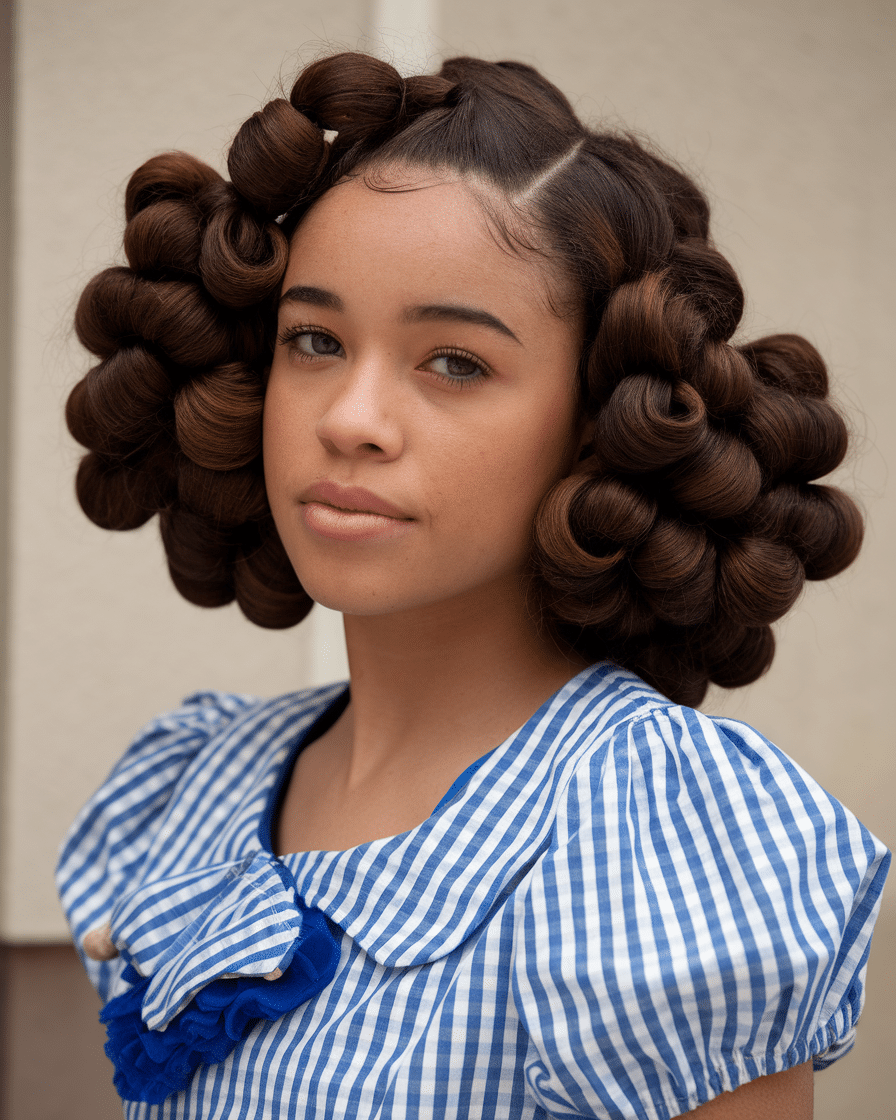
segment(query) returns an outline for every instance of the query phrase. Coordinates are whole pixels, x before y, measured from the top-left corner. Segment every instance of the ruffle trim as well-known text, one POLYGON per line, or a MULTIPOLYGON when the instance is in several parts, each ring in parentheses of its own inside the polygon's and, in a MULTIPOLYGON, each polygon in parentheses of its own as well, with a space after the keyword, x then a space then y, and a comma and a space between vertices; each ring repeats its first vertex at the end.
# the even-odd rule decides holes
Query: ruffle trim
POLYGON ((151 977, 142 977, 132 965, 128 965, 122 976, 133 987, 106 1003, 99 1017, 107 1026, 106 1053, 115 1066, 114 1085, 124 1100, 156 1104, 186 1088, 197 1066, 224 1061, 260 1020, 273 1021, 292 1011, 324 989, 334 977, 341 949, 325 915, 318 909, 302 908, 302 932, 296 941, 291 962, 278 979, 269 981, 261 977, 217 978, 198 991, 188 1005, 162 1030, 150 1030, 142 1020, 142 1007, 151 977))

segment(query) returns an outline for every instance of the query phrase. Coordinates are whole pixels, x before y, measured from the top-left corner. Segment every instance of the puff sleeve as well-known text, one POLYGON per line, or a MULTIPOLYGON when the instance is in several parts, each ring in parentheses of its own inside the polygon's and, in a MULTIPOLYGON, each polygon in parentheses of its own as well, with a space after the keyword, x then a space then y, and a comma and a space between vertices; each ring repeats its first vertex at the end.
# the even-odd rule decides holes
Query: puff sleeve
POLYGON ((551 845, 518 898, 515 916, 513 996, 529 1041, 525 1069, 529 1092, 552 1117, 668 1120, 752 1079, 812 1060, 819 1069, 850 1049, 863 1000, 863 982, 871 932, 890 855, 881 843, 791 760, 749 727, 682 708, 664 708, 616 728, 609 743, 586 756, 575 769, 557 818, 551 845))
POLYGON ((165 811, 175 789, 203 748, 254 702, 251 698, 217 692, 203 692, 188 697, 179 709, 153 720, 140 733, 104 783, 77 816, 62 847, 57 870, 57 887, 78 949, 91 980, 105 1002, 110 996, 112 987, 125 965, 121 959, 100 963, 85 958, 82 948, 84 934, 106 923, 124 885, 135 881, 148 851, 160 829, 165 827, 165 811))

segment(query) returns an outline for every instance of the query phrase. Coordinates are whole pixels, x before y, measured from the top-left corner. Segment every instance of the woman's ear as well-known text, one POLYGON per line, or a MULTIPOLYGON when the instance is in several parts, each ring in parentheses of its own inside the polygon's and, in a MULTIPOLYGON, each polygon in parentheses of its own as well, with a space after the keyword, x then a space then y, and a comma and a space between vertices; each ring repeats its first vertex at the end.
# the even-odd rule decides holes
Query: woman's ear
POLYGON ((595 445, 594 438, 595 422, 594 418, 583 419, 579 427, 576 450, 569 474, 582 473, 587 470, 595 453, 595 445))

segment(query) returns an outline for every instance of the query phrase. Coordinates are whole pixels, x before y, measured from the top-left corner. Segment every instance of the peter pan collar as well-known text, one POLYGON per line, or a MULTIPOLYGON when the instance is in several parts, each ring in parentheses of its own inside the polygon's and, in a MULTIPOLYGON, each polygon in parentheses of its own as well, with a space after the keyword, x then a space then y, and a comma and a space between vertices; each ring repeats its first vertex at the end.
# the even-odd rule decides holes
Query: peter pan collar
POLYGON ((609 664, 599 664, 584 670, 544 703, 519 730, 492 752, 461 791, 417 827, 398 836, 372 841, 342 852, 304 852, 280 857, 295 879, 298 893, 305 903, 322 911, 374 960, 388 967, 413 967, 441 958, 463 944, 503 901, 549 845, 558 800, 580 758, 608 728, 649 697, 659 704, 663 700, 638 678, 609 664))
MULTIPOLYGON (((341 851, 300 852, 277 858, 269 849, 267 824, 295 757, 306 741, 337 717, 346 704, 346 688, 328 690, 296 701, 300 735, 284 745, 281 735, 265 759, 253 758, 255 776, 244 802, 239 832, 250 839, 235 860, 221 860, 209 833, 208 863, 168 861, 161 836, 139 882, 118 901, 112 920, 113 939, 126 958, 150 983, 142 1003, 142 1019, 150 1028, 163 1030, 206 985, 223 977, 260 977, 287 968, 305 927, 304 910, 319 911, 380 965, 407 968, 439 959, 463 944, 520 882, 550 842, 558 799, 582 756, 607 729, 638 707, 643 713, 645 697, 662 702, 637 676, 601 663, 583 671, 545 702, 519 730, 492 751, 453 797, 446 797, 428 819, 408 832, 341 851)), ((205 797, 189 803, 194 820, 213 820, 217 794, 213 784, 205 797)), ((269 702, 272 725, 284 726, 289 704, 269 702)), ((244 717, 261 721, 262 705, 244 717)))

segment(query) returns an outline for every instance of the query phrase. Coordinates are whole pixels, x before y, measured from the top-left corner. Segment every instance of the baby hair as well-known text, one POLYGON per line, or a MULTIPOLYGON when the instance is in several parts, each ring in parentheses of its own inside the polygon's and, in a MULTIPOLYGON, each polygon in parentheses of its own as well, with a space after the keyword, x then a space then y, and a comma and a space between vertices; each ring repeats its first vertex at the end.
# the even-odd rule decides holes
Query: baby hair
POLYGON ((827 373, 818 352, 798 335, 773 335, 747 345, 731 345, 744 306, 736 273, 710 242, 708 202, 690 179, 629 135, 585 128, 560 92, 529 66, 456 57, 434 75, 402 79, 392 67, 364 54, 346 53, 316 61, 299 75, 288 99, 274 99, 241 126, 228 153, 229 182, 189 154, 171 153, 152 158, 133 175, 126 192, 125 267, 109 268, 87 285, 76 312, 77 336, 101 360, 72 391, 66 413, 72 435, 88 449, 78 470, 77 495, 86 514, 101 527, 130 530, 158 514, 171 577, 186 599, 207 607, 236 601, 251 621, 273 628, 297 624, 312 606, 287 559, 268 510, 260 455, 265 374, 273 353, 276 299, 287 262, 289 235, 315 200, 342 178, 400 165, 458 174, 485 187, 484 205, 512 248, 543 254, 571 283, 585 327, 578 379, 587 442, 574 471, 545 495, 533 529, 531 594, 545 625, 589 660, 608 658, 634 670, 676 702, 699 704, 710 681, 729 688, 747 684, 767 669, 775 652, 771 624, 793 605, 806 579, 828 579, 853 561, 861 544, 862 522, 856 506, 839 489, 813 483, 841 463, 848 445, 845 424, 828 400, 827 373))

